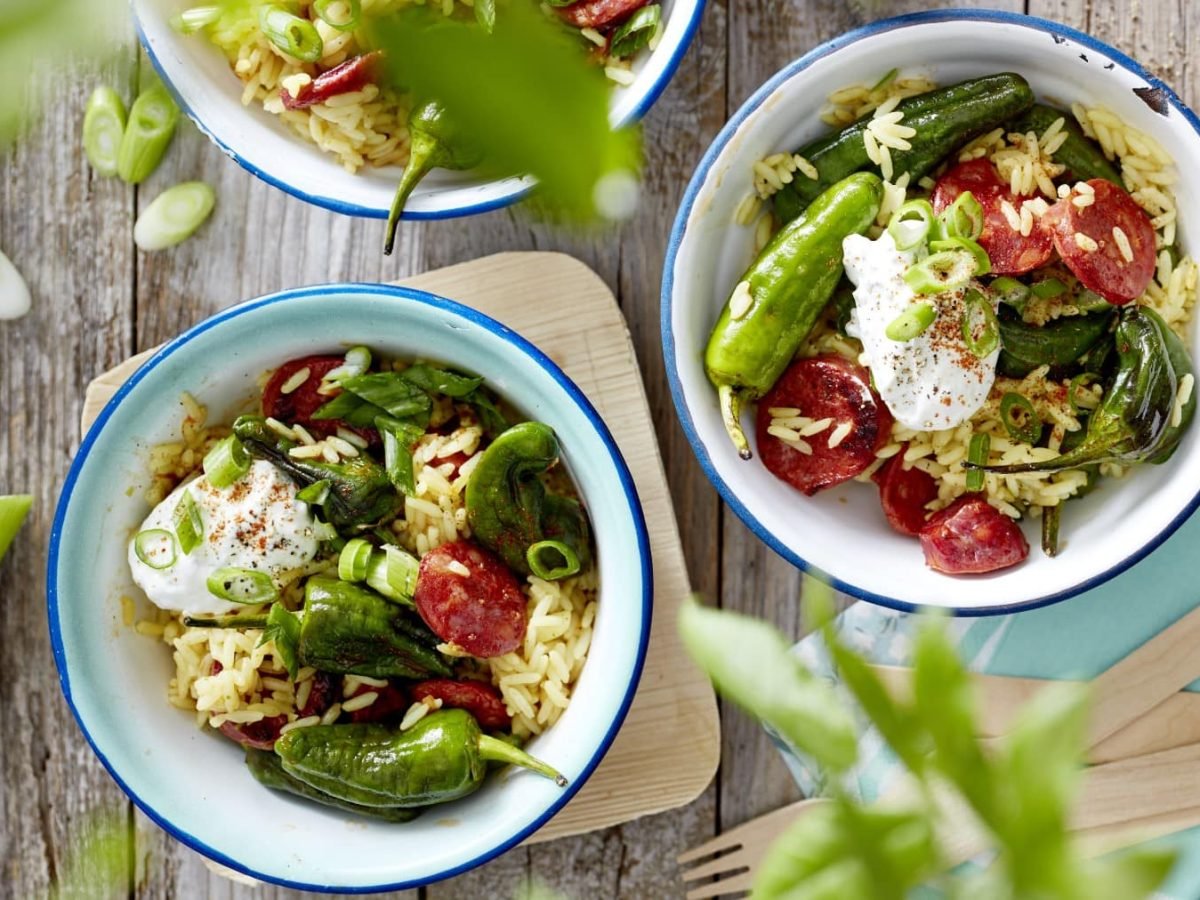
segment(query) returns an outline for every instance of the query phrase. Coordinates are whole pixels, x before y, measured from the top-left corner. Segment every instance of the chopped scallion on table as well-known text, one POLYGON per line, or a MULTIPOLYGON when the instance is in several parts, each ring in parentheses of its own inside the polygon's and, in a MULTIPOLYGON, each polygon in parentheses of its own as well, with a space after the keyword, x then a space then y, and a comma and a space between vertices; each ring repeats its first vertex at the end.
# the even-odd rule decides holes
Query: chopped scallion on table
POLYGON ((158 196, 138 217, 134 230, 134 241, 142 251, 160 250, 180 243, 197 230, 209 216, 215 204, 215 193, 211 187, 201 182, 185 182, 168 189, 158 196))
POLYGON ((4 556, 25 519, 32 504, 32 495, 8 495, 0 497, 0 560, 4 556))
POLYGON ((141 93, 131 107, 117 157, 117 173, 121 179, 131 184, 141 183, 158 167, 172 138, 179 118, 180 110, 163 84, 156 84, 141 93))
POLYGON ((118 175, 118 158, 126 125, 127 113, 125 105, 120 96, 111 88, 102 86, 96 88, 89 99, 86 109, 83 128, 83 140, 85 152, 92 167, 99 175, 111 177, 118 175))
POLYGON ((31 307, 31 295, 27 284, 16 268, 4 253, 0 251, 0 320, 15 319, 25 315, 31 307))

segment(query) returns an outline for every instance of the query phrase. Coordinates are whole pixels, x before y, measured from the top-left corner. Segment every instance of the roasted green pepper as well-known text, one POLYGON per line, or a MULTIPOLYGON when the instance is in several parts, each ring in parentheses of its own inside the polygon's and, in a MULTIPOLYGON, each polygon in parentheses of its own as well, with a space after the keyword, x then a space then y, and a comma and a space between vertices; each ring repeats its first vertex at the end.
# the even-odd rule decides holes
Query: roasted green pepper
POLYGON ((1009 131, 1023 133, 1034 132, 1039 137, 1061 117, 1064 121, 1062 129, 1068 136, 1059 148, 1051 155, 1054 161, 1065 166, 1072 181, 1084 181, 1096 178, 1104 179, 1124 188, 1119 171, 1104 155, 1099 145, 1085 135, 1072 114, 1043 104, 1036 104, 1009 125, 1009 131))
POLYGON ((329 673, 362 675, 378 678, 397 677, 419 679, 453 674, 445 658, 434 649, 439 639, 409 610, 361 586, 327 577, 315 576, 306 581, 304 610, 297 615, 276 604, 268 615, 239 615, 220 617, 187 617, 185 623, 194 627, 222 627, 263 628, 293 670, 304 664, 329 673))
MULTIPOLYGON (((910 150, 891 150, 895 178, 908 172, 912 183, 931 172, 957 148, 1007 121, 1033 104, 1035 96, 1025 79, 1014 73, 1003 73, 969 80, 902 100, 896 109, 904 114, 901 124, 916 129, 910 150)), ((852 173, 874 166, 867 154, 863 134, 872 119, 869 115, 838 132, 802 147, 799 151, 818 171, 817 180, 799 176, 774 195, 775 214, 783 221, 793 220, 824 190, 852 173)))
POLYGON ((410 140, 409 159, 396 191, 387 221, 384 249, 386 256, 393 251, 396 230, 403 210, 408 198, 419 182, 434 168, 465 170, 475 167, 483 161, 483 152, 477 142, 462 132, 442 105, 434 100, 416 105, 409 114, 408 125, 410 140))
POLYGON ((1174 423, 1181 381, 1193 373, 1191 362, 1182 344, 1157 313, 1145 306, 1131 305, 1121 309, 1115 335, 1118 369, 1100 404, 1089 416, 1086 434, 1078 446, 1056 458, 1044 462, 980 468, 1004 474, 1028 472, 1053 472, 1107 462, 1130 464, 1146 461, 1161 463, 1172 454, 1194 417, 1196 400, 1194 390, 1179 411, 1179 420, 1174 423))
POLYGON ((743 276, 724 307, 708 342, 705 357, 706 374, 718 390, 724 424, 740 455, 747 460, 752 455, 739 421, 744 400, 756 398, 772 387, 812 329, 843 275, 843 239, 851 234, 862 234, 876 220, 882 196, 882 182, 877 175, 864 172, 852 175, 827 190, 771 240, 743 276))
POLYGON ((279 757, 272 751, 248 748, 246 752, 246 764, 253 777, 264 786, 308 799, 320 804, 349 812, 390 822, 406 822, 416 818, 419 813, 416 809, 369 806, 355 803, 330 795, 295 777, 286 772, 279 757))
POLYGON ((474 718, 464 710, 452 709, 430 713, 406 731, 379 725, 333 725, 294 729, 279 737, 274 749, 287 773, 317 789, 353 803, 367 806, 413 808, 452 801, 471 794, 482 785, 489 760, 517 764, 566 785, 566 779, 551 767, 506 742, 483 734, 474 718))
POLYGON ((401 507, 402 499, 395 489, 385 469, 365 454, 337 463, 291 457, 287 451, 297 444, 275 434, 261 416, 241 416, 234 422, 233 431, 251 456, 271 462, 302 488, 318 482, 326 482, 329 489, 321 505, 329 522, 339 528, 374 525, 395 515, 401 507))
POLYGON ((485 450, 472 472, 467 484, 465 497, 468 519, 474 537, 498 555, 512 569, 523 574, 565 577, 587 568, 590 561, 590 531, 584 511, 576 500, 547 491, 542 478, 559 458, 558 441, 552 429, 541 422, 524 422, 513 426, 498 436, 485 450), (556 557, 557 562, 545 568, 537 549, 556 557))
POLYGON ((999 319, 1002 350, 998 363, 999 374, 1015 378, 1022 378, 1041 365, 1059 368, 1076 362, 1101 341, 1108 332, 1111 323, 1113 307, 1109 306, 1106 312, 1091 315, 1062 317, 1040 326, 1029 325, 1003 307, 999 319))

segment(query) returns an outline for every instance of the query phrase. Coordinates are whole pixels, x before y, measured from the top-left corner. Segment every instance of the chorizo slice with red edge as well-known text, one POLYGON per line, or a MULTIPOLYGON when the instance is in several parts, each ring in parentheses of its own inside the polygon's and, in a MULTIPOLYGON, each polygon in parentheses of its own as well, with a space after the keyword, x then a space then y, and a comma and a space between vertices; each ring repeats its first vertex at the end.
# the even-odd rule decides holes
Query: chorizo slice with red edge
POLYGON ((889 411, 870 386, 870 377, 866 369, 839 356, 826 355, 794 361, 771 389, 759 400, 756 417, 756 435, 759 454, 766 468, 774 475, 807 495, 843 482, 861 473, 874 461, 876 452, 889 440, 893 420, 889 411), (814 420, 833 418, 829 428, 813 436, 801 438, 812 451, 806 454, 769 432, 773 408, 799 408, 801 416, 814 420), (833 448, 828 445, 842 423, 849 424, 850 430, 833 448))
POLYGON ((368 706, 346 713, 353 723, 375 723, 400 718, 408 708, 409 701, 405 691, 394 683, 390 682, 383 687, 360 683, 351 694, 344 698, 348 700, 372 691, 378 695, 375 701, 368 706))
POLYGON ((497 556, 470 541, 461 540, 445 544, 425 554, 420 561, 414 599, 417 610, 430 629, 443 640, 455 644, 473 656, 481 658, 500 656, 521 647, 526 631, 526 600, 514 575, 497 556))
POLYGON ((1055 204, 1045 217, 1051 226, 1055 245, 1064 262, 1084 286, 1117 306, 1138 299, 1144 293, 1154 274, 1157 262, 1154 231, 1150 218, 1128 192, 1106 180, 1093 179, 1085 183, 1091 188, 1091 202, 1081 206, 1074 202, 1083 195, 1076 186, 1067 197, 1055 204), (1126 246, 1117 234, 1123 234, 1126 246))
POLYGON ((416 684, 412 689, 413 701, 419 701, 428 697, 441 700, 445 707, 464 709, 472 715, 485 730, 501 730, 511 727, 511 718, 499 693, 491 684, 477 680, 430 679, 416 684))
POLYGON ((237 723, 226 721, 218 728, 223 735, 242 746, 263 750, 272 750, 282 728, 287 722, 287 716, 282 715, 262 719, 252 723, 237 723))
POLYGON ((926 524, 927 516, 926 505, 938 497, 938 486, 934 478, 924 471, 915 467, 904 469, 902 452, 890 459, 873 477, 880 489, 881 504, 889 524, 899 533, 911 536, 917 536, 926 524))
POLYGON ((919 536, 927 565, 936 571, 951 574, 982 574, 1016 565, 1028 557, 1029 546, 1017 523, 994 508, 978 494, 967 494, 934 515, 921 530, 919 536))
POLYGON ((598 30, 610 29, 622 23, 639 9, 649 4, 650 0, 582 0, 576 3, 558 10, 559 15, 569 23, 579 28, 590 28, 598 30))
POLYGON ((375 429, 350 427, 340 419, 314 420, 312 415, 335 396, 318 393, 325 375, 344 364, 345 357, 337 355, 314 355, 290 360, 277 368, 263 389, 262 406, 264 415, 286 423, 298 423, 319 436, 328 436, 336 433, 339 427, 347 428, 373 444, 380 440, 375 429), (282 389, 295 375, 305 369, 309 372, 304 381, 286 394, 282 389))
POLYGON ((318 75, 300 88, 294 96, 286 87, 280 89, 280 99, 287 110, 304 109, 326 101, 335 96, 357 91, 376 80, 379 61, 382 55, 380 51, 373 51, 352 58, 318 75))
POLYGON ((1054 241, 1050 228, 1043 218, 1034 217, 1030 234, 1022 235, 1019 229, 1014 229, 1003 210, 1005 200, 1019 216, 1022 203, 1030 197, 1014 194, 1001 179, 994 165, 986 159, 977 159, 956 166, 938 179, 931 200, 934 210, 939 214, 952 204, 963 192, 970 191, 983 210, 983 229, 977 243, 987 252, 993 273, 999 275, 1021 274, 1043 266, 1051 260, 1054 252, 1054 241))

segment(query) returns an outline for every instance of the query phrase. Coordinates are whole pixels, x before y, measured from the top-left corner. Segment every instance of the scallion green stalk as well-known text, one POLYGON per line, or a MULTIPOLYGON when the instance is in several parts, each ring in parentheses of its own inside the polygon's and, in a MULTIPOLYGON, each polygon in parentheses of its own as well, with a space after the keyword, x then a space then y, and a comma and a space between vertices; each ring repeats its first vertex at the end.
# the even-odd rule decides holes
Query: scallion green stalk
POLYGON ((340 553, 338 561, 338 579, 349 582, 361 582, 366 578, 371 558, 374 548, 367 540, 360 538, 354 538, 346 543, 340 553))
POLYGON ((944 252, 965 251, 971 258, 974 266, 973 275, 977 276, 986 274, 991 271, 990 259, 982 246, 975 241, 964 237, 943 237, 930 242, 930 250, 934 252, 944 252))
MULTIPOLYGON (((968 449, 967 462, 974 466, 985 466, 988 462, 990 451, 990 436, 985 433, 977 433, 972 436, 968 449)), ((972 468, 966 472, 966 489, 970 492, 983 491, 985 483, 985 473, 982 469, 972 468)))
POLYGON ((990 284, 990 288, 999 301, 1019 309, 1024 305, 1030 293, 1030 289, 1020 281, 1010 276, 1002 276, 994 279, 990 284))
POLYGON ((322 38, 312 22, 294 14, 284 7, 276 4, 266 4, 258 8, 258 20, 261 31, 277 48, 293 58, 306 62, 316 62, 321 59, 324 51, 322 38))
POLYGON ((132 104, 120 145, 117 160, 117 173, 122 180, 130 184, 142 183, 158 166, 173 136, 181 112, 165 87, 159 83, 142 92, 132 104))
POLYGON ((1067 286, 1064 282, 1057 278, 1052 277, 1033 283, 1030 289, 1033 295, 1041 299, 1051 299, 1061 295, 1067 290, 1067 286))
POLYGON ((887 229, 899 251, 907 251, 922 245, 928 237, 935 218, 932 207, 928 201, 921 199, 915 199, 903 203, 891 217, 887 229))
POLYGON ((419 568, 419 560, 392 544, 385 544, 371 554, 365 581, 372 588, 386 598, 395 602, 411 606, 419 568))
POLYGON ((526 560, 533 574, 546 581, 560 580, 576 574, 580 571, 581 565, 578 556, 572 548, 563 542, 554 540, 544 540, 532 544, 526 552, 526 560))
POLYGON ((180 548, 184 555, 188 555, 202 543, 204 535, 203 522, 200 510, 190 492, 185 490, 173 513, 173 523, 180 548))
POLYGON ((229 435, 214 446, 205 457, 202 466, 209 483, 215 488, 225 488, 231 486, 243 477, 251 468, 251 459, 242 444, 235 435, 229 435))
POLYGON ((111 177, 118 175, 118 159, 126 126, 127 112, 123 101, 116 91, 106 86, 100 86, 93 91, 86 108, 83 129, 83 141, 85 152, 92 167, 99 175, 111 177))
POLYGON ((885 335, 888 339, 899 342, 906 342, 914 339, 926 331, 936 318, 936 311, 930 303, 920 302, 911 305, 889 323, 885 330, 885 335))
POLYGON ((984 213, 981 205, 970 191, 964 191, 939 215, 939 222, 943 236, 963 238, 974 241, 980 237, 984 223, 984 213))
POLYGON ((202 182, 186 182, 169 188, 153 200, 139 216, 134 227, 134 241, 141 250, 148 252, 164 249, 176 245, 189 237, 207 220, 215 205, 215 193, 210 186, 202 182))

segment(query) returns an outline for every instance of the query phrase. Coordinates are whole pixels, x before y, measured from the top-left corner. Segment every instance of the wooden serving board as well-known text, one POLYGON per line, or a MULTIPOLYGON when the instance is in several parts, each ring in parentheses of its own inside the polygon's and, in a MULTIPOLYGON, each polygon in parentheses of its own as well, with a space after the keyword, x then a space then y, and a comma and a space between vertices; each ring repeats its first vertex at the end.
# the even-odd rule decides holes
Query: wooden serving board
MULTIPOLYGON (((715 773, 721 750, 716 702, 711 686, 685 655, 675 627, 676 611, 690 592, 681 543, 644 390, 626 323, 609 289, 591 269, 566 254, 542 252, 517 252, 498 254, 406 279, 402 283, 470 305, 517 331, 544 351, 574 380, 599 411, 611 431, 631 471, 643 506, 652 549, 655 592, 651 634, 646 664, 633 704, 612 748, 577 796, 528 841, 539 842, 607 827, 689 803, 703 791, 715 773)), ((87 388, 82 417, 85 432, 121 384, 155 351, 149 349, 98 377, 87 388)))

